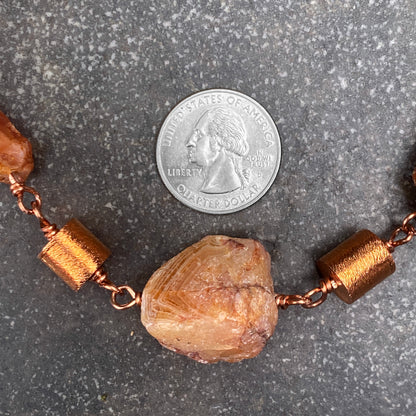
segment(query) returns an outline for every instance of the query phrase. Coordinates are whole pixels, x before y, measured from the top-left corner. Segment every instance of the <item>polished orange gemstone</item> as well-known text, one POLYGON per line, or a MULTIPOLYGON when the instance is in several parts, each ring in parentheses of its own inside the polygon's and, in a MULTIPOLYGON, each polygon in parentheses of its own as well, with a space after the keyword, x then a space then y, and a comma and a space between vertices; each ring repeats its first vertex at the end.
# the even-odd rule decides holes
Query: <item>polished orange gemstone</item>
POLYGON ((273 292, 273 284, 270 272, 270 256, 258 241, 220 236, 208 236, 197 243, 189 247, 167 262, 152 275, 143 292, 142 303, 142 322, 148 331, 152 335, 165 347, 203 363, 211 363, 219 361, 235 362, 256 356, 263 348, 267 340, 273 334, 278 315, 273 292))
POLYGON ((29 141, 23 136, 19 132, 5 115, 0 110, 0 181, 2 182, 9 183, 8 177, 10 173, 14 172, 18 173, 22 180, 26 180, 26 179, 33 169, 34 163, 32 153, 32 147, 29 141))

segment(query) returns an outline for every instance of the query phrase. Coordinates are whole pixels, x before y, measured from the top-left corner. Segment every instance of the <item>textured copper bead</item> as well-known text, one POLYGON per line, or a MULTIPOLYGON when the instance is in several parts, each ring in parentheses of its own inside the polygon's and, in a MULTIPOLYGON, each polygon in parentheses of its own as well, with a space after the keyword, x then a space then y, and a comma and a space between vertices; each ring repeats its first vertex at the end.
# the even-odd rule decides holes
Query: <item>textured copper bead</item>
POLYGON ((361 230, 342 243, 317 261, 317 267, 322 277, 333 279, 337 285, 335 292, 342 300, 349 304, 354 302, 379 283, 395 271, 395 264, 390 252, 384 241, 368 230, 361 230))
POLYGON ((63 227, 43 249, 38 257, 45 263, 74 290, 79 290, 86 281, 88 281, 110 255, 110 250, 104 245, 86 228, 77 219, 72 219, 63 227))
POLYGON ((34 163, 32 153, 32 147, 29 141, 19 133, 15 127, 5 115, 0 110, 0 182, 9 183, 9 174, 13 172, 17 172, 24 182, 33 169, 34 163))
POLYGON ((267 340, 272 334, 277 321, 277 307, 274 299, 273 284, 270 272, 270 256, 259 242, 249 239, 241 239, 222 236, 208 236, 197 243, 189 247, 167 262, 152 275, 143 292, 141 321, 148 331, 152 335, 165 347, 203 363, 211 363, 219 361, 235 362, 256 356, 263 348, 267 340))

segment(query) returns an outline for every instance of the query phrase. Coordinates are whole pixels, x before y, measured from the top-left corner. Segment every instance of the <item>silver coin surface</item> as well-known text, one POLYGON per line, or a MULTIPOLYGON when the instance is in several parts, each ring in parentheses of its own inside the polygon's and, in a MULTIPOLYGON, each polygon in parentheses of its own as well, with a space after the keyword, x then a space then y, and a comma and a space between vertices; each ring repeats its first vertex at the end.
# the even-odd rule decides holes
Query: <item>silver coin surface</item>
POLYGON ((239 92, 223 89, 212 89, 193 94, 176 105, 166 118, 159 133, 156 152, 158 169, 163 181, 171 193, 184 204, 198 211, 213 214, 226 214, 244 209, 256 202, 265 194, 272 184, 278 172, 281 156, 280 138, 276 126, 267 111, 253 99, 239 92))

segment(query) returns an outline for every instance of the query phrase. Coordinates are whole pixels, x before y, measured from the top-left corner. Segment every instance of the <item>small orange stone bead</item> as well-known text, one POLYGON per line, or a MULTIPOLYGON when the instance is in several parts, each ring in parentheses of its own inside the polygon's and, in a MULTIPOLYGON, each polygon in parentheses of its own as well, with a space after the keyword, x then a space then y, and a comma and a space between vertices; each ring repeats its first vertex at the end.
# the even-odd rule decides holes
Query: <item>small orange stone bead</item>
POLYGON ((14 172, 18 173, 22 180, 26 180, 33 169, 34 163, 32 153, 32 147, 28 139, 21 135, 7 117, 0 111, 0 182, 10 183, 8 177, 10 173, 14 172))

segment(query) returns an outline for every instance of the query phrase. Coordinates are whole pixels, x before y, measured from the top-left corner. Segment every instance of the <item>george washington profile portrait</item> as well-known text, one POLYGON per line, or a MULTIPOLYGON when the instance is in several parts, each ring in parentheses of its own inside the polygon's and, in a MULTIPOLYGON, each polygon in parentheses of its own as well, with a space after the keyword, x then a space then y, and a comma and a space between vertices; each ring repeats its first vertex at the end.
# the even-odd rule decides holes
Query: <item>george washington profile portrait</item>
POLYGON ((234 111, 224 106, 219 106, 205 112, 194 125, 192 132, 186 143, 188 150, 189 161, 203 168, 204 178, 200 191, 209 194, 228 193, 235 190, 247 188, 249 172, 242 167, 243 158, 248 155, 249 149, 247 134, 242 118, 234 111))

